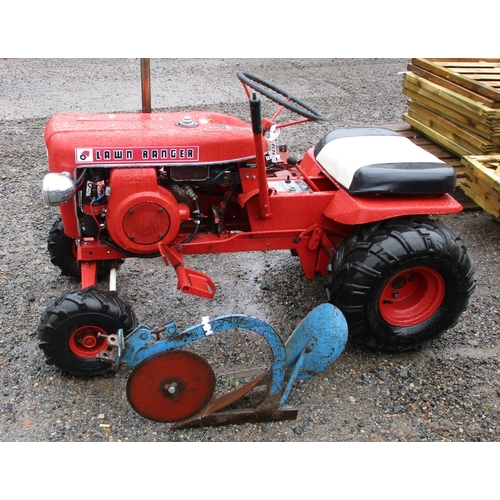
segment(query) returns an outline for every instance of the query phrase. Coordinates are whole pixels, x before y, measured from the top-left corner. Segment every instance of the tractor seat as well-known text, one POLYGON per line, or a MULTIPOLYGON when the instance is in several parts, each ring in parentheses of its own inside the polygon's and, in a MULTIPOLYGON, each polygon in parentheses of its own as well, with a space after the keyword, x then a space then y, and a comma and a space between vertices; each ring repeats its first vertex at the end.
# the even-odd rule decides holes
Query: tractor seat
POLYGON ((342 128, 329 133, 314 148, 314 156, 326 173, 348 190, 351 194, 360 195, 396 194, 407 195, 437 195, 454 192, 456 182, 456 175, 453 168, 413 143, 409 139, 394 131, 381 128, 342 128))

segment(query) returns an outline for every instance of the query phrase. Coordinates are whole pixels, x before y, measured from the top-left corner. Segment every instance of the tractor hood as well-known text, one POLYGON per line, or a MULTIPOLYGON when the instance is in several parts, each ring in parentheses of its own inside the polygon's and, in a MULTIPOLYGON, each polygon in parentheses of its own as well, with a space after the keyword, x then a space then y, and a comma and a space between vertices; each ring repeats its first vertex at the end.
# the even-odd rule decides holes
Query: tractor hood
POLYGON ((78 114, 59 114, 52 117, 47 124, 44 135, 49 159, 49 171, 54 172, 73 172, 76 167, 91 166, 150 166, 157 165, 180 166, 227 163, 255 158, 255 150, 253 134, 250 125, 243 121, 233 117, 208 111, 192 111, 194 112, 154 113, 78 114))

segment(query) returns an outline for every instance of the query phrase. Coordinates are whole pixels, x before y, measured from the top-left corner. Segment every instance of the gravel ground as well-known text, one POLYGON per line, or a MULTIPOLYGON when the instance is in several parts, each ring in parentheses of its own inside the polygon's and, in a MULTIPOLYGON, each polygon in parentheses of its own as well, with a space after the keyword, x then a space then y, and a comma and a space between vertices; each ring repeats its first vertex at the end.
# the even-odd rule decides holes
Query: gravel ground
MULTIPOLYGON (((441 218, 464 239, 477 264, 478 285, 470 306, 457 325, 420 352, 396 355, 380 354, 349 344, 337 362, 324 373, 295 386, 287 403, 299 409, 297 421, 179 430, 140 418, 128 404, 125 394, 127 370, 114 375, 85 380, 64 376, 46 364, 36 342, 36 326, 48 302, 77 285, 51 265, 46 250, 46 237, 58 211, 44 206, 39 191, 47 165, 42 132, 50 114, 66 111, 137 111, 141 109, 139 60, 32 60, 4 59, 0 61, 0 230, 3 238, 0 248, 0 364, 1 372, 0 439, 5 442, 111 442, 196 441, 235 442, 496 442, 500 436, 499 409, 500 384, 499 259, 500 224, 479 209, 441 218)), ((247 104, 235 71, 244 70, 267 79, 303 98, 331 118, 330 124, 311 124, 286 130, 288 146, 299 155, 332 128, 341 126, 402 124, 405 102, 401 88, 401 73, 409 61, 402 59, 218 60, 152 60, 152 104, 154 109, 210 108, 248 119, 247 104)), ((255 315, 269 322, 286 338, 311 308, 325 301, 323 279, 305 280, 297 259, 284 252, 191 257, 187 263, 211 275, 219 289, 212 302, 177 293, 174 273, 159 260, 127 260, 118 273, 118 292, 122 299, 132 303, 139 322, 158 327, 173 317, 181 329, 200 322, 201 317, 237 312, 255 315)), ((212 362, 223 356, 235 361, 236 371, 263 351, 235 338, 229 350, 207 347, 212 362)), ((233 371, 224 379, 227 385, 237 384, 233 371)))

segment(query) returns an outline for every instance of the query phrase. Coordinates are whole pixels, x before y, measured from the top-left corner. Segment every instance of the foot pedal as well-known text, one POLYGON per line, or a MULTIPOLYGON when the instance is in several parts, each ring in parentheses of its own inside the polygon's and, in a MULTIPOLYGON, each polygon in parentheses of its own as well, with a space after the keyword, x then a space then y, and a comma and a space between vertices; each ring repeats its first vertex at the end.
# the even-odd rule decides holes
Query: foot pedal
POLYGON ((178 279, 178 289, 185 293, 204 298, 210 299, 214 297, 216 291, 214 283, 209 276, 200 272, 179 266, 175 269, 178 279))
POLYGON ((204 298, 211 299, 214 297, 216 291, 214 283, 209 276, 200 272, 184 267, 182 255, 181 251, 169 247, 165 245, 159 245, 159 249, 165 264, 171 264, 176 272, 178 279, 178 289, 184 293, 193 295, 204 298))

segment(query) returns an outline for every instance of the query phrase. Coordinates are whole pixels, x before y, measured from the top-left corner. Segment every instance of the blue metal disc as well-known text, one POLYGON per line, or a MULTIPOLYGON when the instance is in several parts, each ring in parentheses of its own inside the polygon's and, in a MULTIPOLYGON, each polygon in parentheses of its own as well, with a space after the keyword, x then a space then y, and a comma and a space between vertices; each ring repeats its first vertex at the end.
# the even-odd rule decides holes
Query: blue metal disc
POLYGON ((297 327, 285 345, 286 351, 286 368, 291 371, 299 362, 301 365, 296 374, 297 379, 304 380, 322 372, 334 363, 343 350, 348 339, 348 328, 346 320, 340 310, 331 304, 325 303, 315 308, 297 327))

